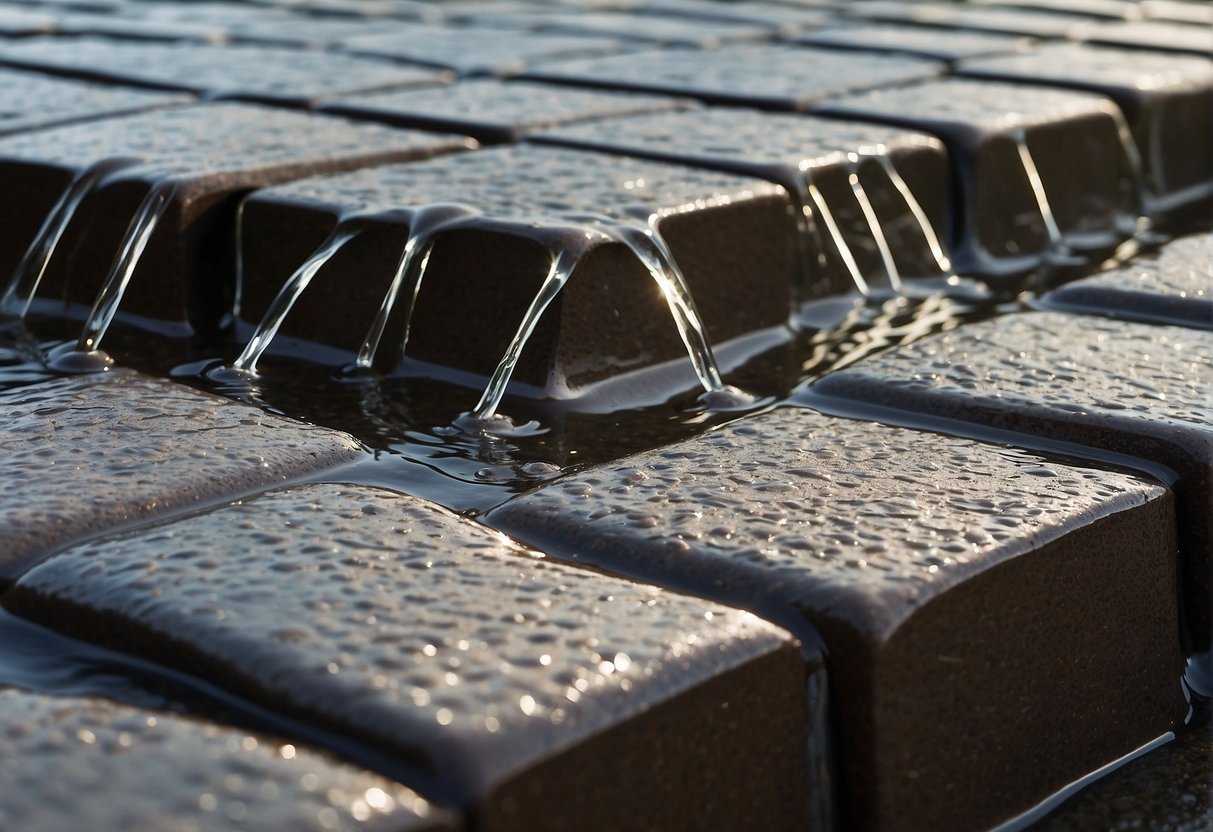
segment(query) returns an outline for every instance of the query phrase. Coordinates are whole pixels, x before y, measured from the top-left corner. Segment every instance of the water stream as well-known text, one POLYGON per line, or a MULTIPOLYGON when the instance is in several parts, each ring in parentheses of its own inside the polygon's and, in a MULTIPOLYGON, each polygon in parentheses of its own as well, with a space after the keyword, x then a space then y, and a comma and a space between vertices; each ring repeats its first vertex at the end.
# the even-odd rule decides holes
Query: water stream
POLYGON ((860 156, 856 153, 848 154, 849 161, 848 182, 859 205, 879 253, 890 289, 899 293, 902 289, 901 277, 879 219, 875 211, 859 176, 860 156))

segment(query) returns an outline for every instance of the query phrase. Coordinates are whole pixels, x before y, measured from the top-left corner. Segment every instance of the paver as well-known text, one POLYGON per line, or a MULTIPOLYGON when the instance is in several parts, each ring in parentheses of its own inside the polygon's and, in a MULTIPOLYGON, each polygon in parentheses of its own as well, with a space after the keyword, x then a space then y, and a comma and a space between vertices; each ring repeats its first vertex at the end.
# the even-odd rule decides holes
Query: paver
POLYGON ((1134 0, 966 0, 974 6, 984 6, 1000 8, 1009 7, 1048 12, 1054 14, 1103 19, 1131 19, 1140 14, 1140 4, 1134 0))
POLYGON ((943 139, 956 165, 961 204, 950 239, 956 271, 994 279, 1036 269, 1048 254, 1062 247, 1104 255, 1136 228, 1136 193, 1117 122, 1118 111, 1110 100, 1086 93, 950 78, 893 91, 875 91, 823 103, 814 113, 844 119, 873 121, 934 134, 943 139))
POLYGON ((484 13, 472 19, 474 25, 486 27, 587 35, 671 46, 702 48, 715 48, 725 43, 769 40, 776 34, 773 27, 753 24, 608 12, 564 11, 545 9, 537 9, 531 12, 484 13))
POLYGON ((776 28, 779 33, 788 37, 828 24, 832 18, 829 13, 830 9, 826 4, 793 4, 778 2, 756 2, 734 3, 701 2, 697 0, 660 0, 637 4, 634 12, 662 16, 723 21, 741 24, 761 24, 776 28))
POLYGON ((829 97, 869 88, 894 86, 939 74, 943 64, 921 59, 896 56, 864 55, 773 45, 734 45, 715 50, 671 50, 566 62, 529 71, 524 76, 548 82, 686 96, 714 103, 782 110, 805 110, 829 97))
POLYGON ((1188 681, 1206 695, 1213 691, 1213 665, 1210 656, 1210 601, 1213 597, 1213 382, 1213 337, 1208 332, 1053 313, 1024 313, 969 326, 876 356, 816 382, 812 390, 819 394, 860 400, 866 403, 1084 445, 1160 463, 1177 474, 1182 555, 1181 574, 1189 652, 1188 681))
POLYGON ((946 229, 949 194, 949 161, 941 142, 925 135, 873 125, 828 121, 791 114, 763 113, 731 108, 713 108, 701 111, 656 114, 612 121, 608 126, 582 125, 545 131, 532 137, 534 141, 572 146, 712 168, 740 175, 765 178, 782 185, 796 200, 806 226, 801 230, 806 284, 801 288, 800 301, 853 291, 858 284, 887 286, 899 277, 937 276, 946 257, 938 245, 946 229), (850 181, 855 174, 872 213, 870 220, 850 181), (908 188, 913 204, 897 188, 898 183, 908 188), (821 199, 817 202, 809 191, 810 182, 821 199), (882 233, 873 233, 873 219, 882 233), (841 235, 832 235, 831 222, 841 235))
POLYGON ((1149 212, 1164 213, 1185 209, 1188 215, 1208 217, 1213 183, 1213 161, 1206 149, 1213 145, 1213 61, 1202 57, 1153 54, 1072 44, 1052 44, 1030 53, 962 62, 959 74, 991 80, 1018 82, 1085 90, 1110 97, 1124 114, 1140 156, 1149 212))
POLYGON ((474 146, 470 139, 351 123, 344 119, 231 103, 218 103, 136 115, 0 139, 0 165, 8 197, 0 207, 0 221, 7 230, 0 252, 0 274, 11 275, 66 188, 107 164, 117 168, 91 187, 50 261, 40 293, 91 305, 126 234, 142 200, 173 186, 163 217, 153 232, 122 305, 124 311, 170 321, 189 320, 200 333, 212 330, 230 310, 234 288, 234 228, 238 197, 253 189, 297 178, 387 162, 421 158, 474 146))
POLYGON ((1042 301, 1047 307, 1097 313, 1114 317, 1213 329, 1213 238, 1208 233, 1175 240, 1153 254, 1136 259, 1129 264, 1098 275, 1068 284, 1046 295, 1042 301))
POLYGON ((10 8, 0 8, 0 34, 8 37, 33 35, 49 33, 55 29, 56 21, 54 17, 41 13, 10 8))
POLYGON ((305 108, 319 98, 343 93, 443 83, 449 79, 432 71, 334 53, 285 48, 244 45, 217 46, 191 43, 148 43, 92 38, 36 38, 0 43, 0 63, 68 76, 201 94, 211 98, 227 98, 305 108))
POLYGON ((0 739, 6 752, 0 766, 5 788, 0 796, 0 822, 6 829, 49 830, 80 828, 150 832, 169 828, 197 832, 254 829, 269 832, 303 830, 362 830, 372 832, 440 832, 457 828, 452 819, 406 788, 303 747, 251 733, 196 721, 184 716, 129 707, 99 699, 49 696, 0 688, 0 739))
POLYGON ((7 428, 0 436, 0 500, 2 507, 0 582, 12 580, 31 564, 77 539, 230 499, 362 457, 361 446, 346 434, 296 423, 240 404, 126 370, 113 370, 105 374, 64 378, 0 393, 0 410, 7 428))
POLYGON ((463 81, 452 86, 438 89, 352 95, 323 102, 318 109, 356 119, 368 119, 394 125, 452 132, 471 136, 484 143, 514 142, 531 132, 560 125, 652 112, 691 108, 697 105, 693 101, 669 97, 566 88, 517 81, 508 83, 487 79, 463 81))
POLYGON ((1103 23, 1085 26, 1078 35, 1080 39, 1097 44, 1175 53, 1187 53, 1207 58, 1213 50, 1213 32, 1206 26, 1146 20, 1121 23, 1103 23))
POLYGON ((290 489, 150 531, 70 550, 31 572, 3 597, 6 608, 58 630, 123 649, 195 674, 276 711, 320 724, 353 741, 370 744, 417 770, 416 789, 438 784, 477 815, 477 829, 568 829, 586 822, 612 828, 804 828, 810 803, 808 697, 811 665, 788 634, 749 615, 707 602, 548 562, 475 523, 391 491, 331 485, 290 489))
POLYGON ((1213 9, 1206 4, 1195 2, 1187 2, 1179 0, 1143 0, 1140 4, 1141 10, 1147 19, 1163 21, 1180 22, 1201 25, 1208 25, 1213 24, 1213 9))
POLYGON ((1009 8, 977 8, 949 3, 929 2, 904 3, 893 0, 866 0, 849 4, 848 13, 857 18, 957 29, 1019 35, 1050 39, 1065 38, 1083 30, 1088 23, 1081 18, 1044 12, 1009 8))
POLYGON ((118 87, 44 76, 33 73, 0 69, 0 136, 4 135, 104 117, 128 114, 189 103, 194 99, 188 95, 118 87))
POLYGON ((1158 486, 1107 472, 1068 468, 1028 454, 927 434, 832 418, 801 410, 783 410, 743 421, 683 443, 579 473, 509 501, 488 515, 488 522, 560 559, 681 588, 752 610, 791 629, 812 625, 825 643, 848 806, 844 827, 881 830, 986 828, 1026 810, 1069 782, 1170 730, 1186 710, 1177 685, 1182 664, 1175 638, 1174 519, 1170 497, 1158 486))
POLYGON ((893 52, 950 62, 973 57, 1020 52, 1027 48, 1033 41, 1029 38, 1012 35, 958 30, 936 30, 922 27, 887 25, 862 25, 856 22, 819 29, 801 36, 796 41, 807 45, 863 51, 893 52))
MULTIPOLYGON (((682 271, 711 345, 785 325, 791 313, 791 284, 796 271, 796 229, 787 192, 765 181, 633 159, 552 148, 498 147, 417 164, 307 180, 255 193, 246 202, 242 216, 246 317, 256 321, 288 278, 320 246, 342 218, 365 216, 381 233, 365 234, 343 249, 293 307, 282 330, 358 352, 384 299, 409 232, 435 242, 411 315, 398 303, 377 356, 391 368, 399 358, 401 315, 409 318, 406 355, 422 362, 485 376, 494 373, 553 266, 555 248, 578 259, 573 272, 527 340, 512 378, 548 395, 560 396, 627 371, 671 360, 680 384, 695 385, 685 343, 651 272, 632 251, 605 236, 624 222, 635 233, 655 223, 682 271), (470 330, 463 324, 473 315, 477 326, 470 330), (445 224, 439 217, 446 209, 453 218, 445 224), (437 211, 432 221, 417 211, 437 211)), ((397 296, 413 297, 406 287, 397 296)))

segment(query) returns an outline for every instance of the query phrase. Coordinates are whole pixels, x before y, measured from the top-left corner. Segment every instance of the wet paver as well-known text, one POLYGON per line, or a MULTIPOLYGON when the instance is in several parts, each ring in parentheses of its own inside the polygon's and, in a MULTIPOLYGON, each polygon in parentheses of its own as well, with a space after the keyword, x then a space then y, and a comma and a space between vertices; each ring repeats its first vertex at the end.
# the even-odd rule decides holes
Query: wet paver
POLYGON ((1095 276, 1070 283, 1046 295, 1042 301, 1048 307, 1105 314, 1114 317, 1213 329, 1213 235, 1199 234, 1171 242, 1158 251, 1138 258, 1123 266, 1095 276))
POLYGON ((35 11, 28 11, 12 7, 0 9, 0 35, 12 37, 47 34, 53 31, 56 27, 56 19, 52 16, 35 11))
POLYGON ((714 103, 782 110, 804 110, 830 97, 871 88, 896 86, 940 74, 943 64, 918 58, 872 54, 859 55, 803 47, 768 45, 734 45, 715 50, 670 50, 566 62, 529 71, 525 77, 552 82, 688 96, 714 103))
POLYGON ((831 5, 826 3, 801 3, 757 2, 733 3, 701 2, 694 0, 659 0, 638 4, 632 11, 657 16, 731 22, 735 24, 759 24, 775 28, 779 34, 789 37, 826 25, 831 21, 831 5))
POLYGON ((1114 19, 1123 20, 1133 18, 1140 14, 1140 4, 1134 0, 967 0, 971 5, 1000 8, 1009 7, 1048 12, 1053 14, 1100 19, 1114 19))
POLYGON ((859 18, 945 28, 1018 35, 1049 39, 1065 38, 1083 30, 1088 22, 1079 17, 1024 9, 968 7, 951 3, 925 2, 906 3, 893 0, 869 0, 850 4, 848 14, 859 18))
POLYGON ((707 167, 779 183, 797 200, 800 210, 808 212, 802 240, 806 282, 799 299, 810 300, 856 289, 855 271, 866 286, 887 286, 898 277, 936 276, 941 272, 939 244, 946 230, 949 191, 949 160, 941 142, 925 135, 876 125, 830 121, 793 114, 759 113, 744 109, 714 108, 698 111, 655 114, 612 121, 608 126, 582 125, 544 131, 532 140, 707 167), (884 239, 878 238, 849 178, 855 174, 884 239), (828 220, 808 190, 811 183, 830 213, 828 220), (913 204, 897 188, 898 183, 908 188, 913 204), (842 237, 831 234, 831 221, 842 237))
POLYGON ((94 38, 37 38, 0 43, 0 63, 51 73, 163 89, 191 92, 213 98, 227 98, 305 108, 318 98, 340 94, 389 88, 439 84, 449 80, 433 71, 335 53, 279 47, 243 45, 218 46, 192 43, 150 43, 94 38))
POLYGON ((950 78, 893 91, 876 91, 826 102, 814 113, 847 119, 875 121, 940 136, 956 163, 962 202, 950 240, 957 272, 994 278, 1038 268, 1046 254, 1060 246, 1105 254, 1128 235, 1136 210, 1133 180, 1120 135, 1115 105, 1108 99, 1088 93, 950 78))
POLYGON ((487 79, 463 81, 450 87, 348 96, 323 102, 319 109, 355 119, 367 119, 400 126, 445 131, 471 136, 484 143, 513 142, 534 131, 562 125, 644 113, 693 108, 696 103, 688 99, 568 88, 517 81, 508 83, 487 79))
MULTIPOLYGON (((572 275, 528 338, 513 378, 557 397, 628 370, 676 359, 680 382, 695 383, 680 332, 649 270, 626 246, 603 237, 621 222, 636 230, 655 223, 680 267, 712 345, 786 324, 791 310, 790 289, 796 269, 796 230, 786 190, 761 180, 622 157, 522 145, 490 149, 420 163, 306 180, 256 193, 246 202, 242 224, 247 317, 256 320, 291 274, 318 248, 342 217, 365 216, 389 233, 365 234, 342 251, 303 294, 287 318, 282 330, 352 351, 359 349, 392 279, 409 227, 427 206, 458 205, 452 223, 424 233, 435 241, 411 318, 406 353, 411 358, 488 377, 496 369, 550 270, 556 249, 579 258, 572 275), (474 315, 475 329, 463 326, 474 315), (358 282, 340 276, 360 275, 358 282)), ((387 335, 380 356, 396 360, 400 338, 387 335)))
POLYGON ((1146 20, 1121 23, 1105 23, 1089 25, 1081 30, 1080 39, 1091 43, 1173 53, 1185 53, 1206 57, 1213 53, 1213 32, 1206 26, 1146 20))
POLYGON ((1124 114, 1140 156, 1149 200, 1147 207, 1152 213, 1173 211, 1186 205, 1191 213, 1202 211, 1207 217, 1213 182, 1213 164, 1206 149, 1213 145, 1213 60, 1192 56, 1154 54, 1074 44, 1055 44, 1021 55, 966 61, 959 68, 960 74, 971 77, 1086 90, 1112 98, 1124 114))
POLYGON ((81 204, 76 221, 67 226, 38 293, 91 305, 143 199, 155 189, 175 185, 165 216, 153 233, 123 302, 122 310, 170 321, 189 320, 198 332, 213 329, 230 308, 234 287, 234 231, 237 199, 249 190, 297 178, 466 149, 475 144, 467 138, 353 123, 344 119, 234 103, 218 103, 160 111, 0 138, 0 164, 10 196, 0 208, 0 220, 8 230, 0 252, 0 274, 11 275, 65 188, 99 166, 123 159, 132 163, 103 178, 81 204))
POLYGON ((769 40, 775 35, 775 27, 733 22, 715 21, 610 12, 543 10, 537 9, 532 13, 510 12, 495 14, 489 12, 476 16, 472 21, 478 26, 540 32, 571 33, 670 46, 714 48, 726 43, 769 40))
POLYGON ((1186 23, 1198 25, 1213 25, 1213 9, 1206 4, 1179 0, 1142 0, 1140 7, 1142 12, 1146 19, 1153 20, 1186 23))
POLYGON ((121 115, 186 104, 194 99, 188 95, 110 86, 10 70, 0 70, 0 136, 104 117, 121 115))
POLYGON ((560 559, 677 587, 752 610, 791 629, 813 626, 825 642, 848 805, 847 829, 986 828, 1024 811, 1071 781, 1170 730, 1186 709, 1177 685, 1182 663, 1174 636, 1177 620, 1172 502, 1164 489, 1123 475, 1060 466, 1033 455, 941 436, 831 418, 805 410, 781 410, 739 422, 689 441, 584 471, 511 500, 488 515, 488 522, 560 559), (947 800, 922 784, 946 784, 947 800))
POLYGON ((951 62, 967 58, 1023 51, 1033 41, 1028 38, 994 33, 947 30, 943 31, 921 27, 888 25, 864 25, 852 23, 819 29, 797 38, 797 42, 812 46, 867 51, 892 52, 951 62))
POLYGON ((1180 477, 1181 582, 1192 658, 1188 676, 1199 691, 1213 691, 1213 668, 1210 664, 1210 600, 1213 596, 1213 408, 1213 337, 1208 332, 1053 313, 1025 313, 968 326, 875 356, 814 383, 813 391, 890 408, 929 414, 933 418, 958 420, 1138 457, 1167 466, 1180 477))
POLYGON ((172 714, 129 707, 98 699, 50 696, 0 688, 0 739, 6 751, 0 769, 6 787, 0 797, 0 825, 7 829, 42 830, 64 829, 121 830, 132 832, 172 829, 206 832, 242 829, 294 831, 361 830, 368 832, 438 832, 457 828, 451 818, 405 787, 293 744, 172 714))
POLYGON ((7 428, 0 437, 0 502, 2 509, 0 581, 11 580, 36 561, 75 540, 230 499, 363 457, 360 445, 347 435, 268 415, 256 409, 126 370, 113 370, 105 374, 64 378, 0 393, 0 410, 7 428))
POLYGON ((6 608, 67 633, 141 655, 194 674, 277 711, 327 726, 352 740, 371 745, 416 768, 419 791, 428 777, 474 811, 482 829, 566 829, 583 822, 626 828, 803 828, 809 801, 807 698, 810 665, 790 635, 744 612, 546 561, 484 527, 412 498, 381 490, 331 485, 285 490, 148 532, 72 549, 31 572, 3 597, 6 608))

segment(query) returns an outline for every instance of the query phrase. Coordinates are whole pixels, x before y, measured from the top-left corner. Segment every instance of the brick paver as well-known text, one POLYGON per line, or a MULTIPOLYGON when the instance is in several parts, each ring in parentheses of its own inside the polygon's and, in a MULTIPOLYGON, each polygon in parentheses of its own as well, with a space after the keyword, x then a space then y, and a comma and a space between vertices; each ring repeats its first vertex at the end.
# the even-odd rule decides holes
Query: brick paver
POLYGON ((1207 26, 1146 20, 1121 23, 1107 23, 1092 25, 1081 30, 1081 39, 1097 44, 1176 53, 1185 53, 1207 57, 1213 49, 1213 34, 1207 26))
POLYGON ((1080 17, 1024 9, 1004 8, 978 8, 949 3, 933 2, 904 3, 893 0, 867 0, 850 4, 847 13, 863 19, 1004 34, 1010 34, 1052 39, 1069 37, 1081 31, 1086 22, 1080 17))
POLYGON ((941 30, 910 26, 864 24, 860 22, 852 22, 847 25, 837 25, 811 32, 797 39, 798 43, 814 46, 872 51, 903 53, 942 61, 953 62, 966 58, 1021 51, 1032 43, 1031 39, 1014 35, 956 30, 941 30))
POLYGON ((28 72, 0 70, 0 136, 104 117, 128 114, 188 103, 194 99, 188 95, 118 87, 50 77, 28 72))

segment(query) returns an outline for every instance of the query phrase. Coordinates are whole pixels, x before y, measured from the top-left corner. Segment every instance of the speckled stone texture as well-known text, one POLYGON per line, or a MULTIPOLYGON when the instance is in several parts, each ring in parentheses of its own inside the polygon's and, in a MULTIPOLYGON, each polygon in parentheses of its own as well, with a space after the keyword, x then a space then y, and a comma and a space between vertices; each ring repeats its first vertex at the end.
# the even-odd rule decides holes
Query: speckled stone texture
POLYGON ((452 70, 463 76, 482 76, 505 77, 515 75, 532 66, 595 55, 609 55, 625 50, 617 39, 555 34, 513 32, 507 35, 492 29, 450 28, 435 26, 409 26, 376 35, 346 38, 341 44, 344 49, 353 54, 400 60, 452 70))
POLYGON ((765 45, 737 45, 715 50, 668 50, 569 62, 530 71, 526 76, 550 82, 688 96, 714 103, 782 110, 805 110, 827 98, 861 90, 892 87, 940 74, 943 64, 916 58, 868 54, 862 55, 800 47, 765 45))
POLYGON ((1105 23, 1092 25, 1081 29, 1080 38, 1091 43, 1137 49, 1185 53, 1207 57, 1213 52, 1213 33, 1208 26, 1147 20, 1121 23, 1105 23))
POLYGON ((1204 57, 1156 54, 1075 44, 1052 44, 1027 54, 964 61, 958 70, 963 76, 1084 90, 1110 97, 1123 111, 1141 156, 1150 200, 1147 207, 1152 214, 1172 212, 1187 206, 1187 213, 1207 218, 1210 212, 1209 199, 1213 189, 1213 162, 1207 149, 1213 146, 1213 60, 1204 57))
POLYGON ((1213 692, 1213 667, 1210 656, 1210 605, 1213 593, 1213 337, 1208 332, 1049 313, 1025 313, 969 326, 876 356, 816 382, 815 392, 1099 448, 1164 464, 1179 475, 1178 503, 1181 552, 1181 581, 1191 648, 1197 655, 1188 677, 1206 694, 1213 692))
POLYGON ((634 41, 644 44, 700 48, 716 48, 725 43, 770 40, 775 34, 775 27, 742 23, 624 13, 609 11, 537 9, 532 12, 485 13, 474 18, 474 24, 499 30, 513 28, 526 31, 549 32, 615 38, 625 42, 634 41))
MULTIPOLYGON (((796 229, 787 192, 765 181, 640 160, 559 149, 524 146, 483 150, 406 166, 391 166, 339 176, 306 180, 253 194, 242 213, 247 316, 255 320, 290 274, 324 240, 342 214, 378 214, 380 231, 364 234, 322 270, 286 320, 283 331, 353 351, 358 348, 391 279, 413 210, 436 204, 459 203, 477 214, 439 233, 416 303, 407 348, 408 357, 483 376, 492 373, 550 267, 550 245, 587 249, 566 286, 554 300, 528 342, 513 378, 557 396, 632 369, 676 359, 677 384, 696 385, 673 319, 650 274, 624 245, 586 236, 587 217, 600 216, 644 226, 649 215, 661 216, 658 225, 683 271, 712 344, 787 323, 792 279, 796 269, 796 229)), ((382 354, 394 360, 397 350, 389 334, 382 354)))
POLYGON ((589 822, 604 828, 803 828, 809 800, 806 763, 807 669, 802 652, 786 633, 752 616, 699 600, 548 562, 485 528, 410 497, 379 490, 331 485, 286 490, 151 531, 74 548, 30 572, 4 596, 5 607, 64 632, 135 653, 197 675, 279 712, 314 721, 417 767, 419 789, 433 777, 476 813, 480 829, 567 829, 589 822))
POLYGON ((1039 38, 1066 38, 1080 31, 1086 23, 1082 18, 1033 10, 1008 8, 974 8, 951 3, 929 2, 904 3, 893 0, 870 0, 848 4, 848 14, 865 19, 984 32, 1021 35, 1039 38))
POLYGON ((433 832, 456 829, 451 819, 406 788, 304 748, 233 729, 202 723, 180 715, 141 710, 96 699, 48 696, 0 689, 0 742, 5 750, 0 769, 5 788, 0 795, 0 823, 6 830, 54 830, 83 829, 110 832, 158 832, 169 829, 185 832, 224 832, 235 829, 288 831, 357 830, 364 832, 433 832))
POLYGON ((34 11, 30 11, 14 8, 2 8, 0 12, 0 35, 11 37, 16 37, 43 34, 49 33, 55 29, 56 21, 54 17, 34 11))
POLYGON ((513 142, 536 130, 581 122, 598 122, 605 119, 645 113, 684 109, 696 106, 690 100, 667 97, 564 88, 524 82, 507 83, 486 79, 465 81, 446 88, 356 95, 323 102, 319 109, 357 119, 366 119, 399 126, 451 132, 471 136, 484 143, 513 142))
MULTIPOLYGON (((764 113, 732 108, 711 108, 699 111, 654 114, 612 121, 609 125, 577 125, 538 133, 533 140, 694 165, 781 183, 801 204, 814 205, 805 192, 809 181, 818 187, 864 280, 871 286, 888 285, 888 273, 870 226, 848 179, 852 173, 858 175, 892 252, 896 273, 908 277, 939 275, 940 267, 920 226, 883 166, 873 159, 855 165, 848 154, 882 154, 896 167, 932 227, 930 234, 941 240, 946 232, 949 191, 949 161, 940 140, 908 131, 869 124, 827 121, 794 114, 764 113)), ((836 244, 812 208, 820 235, 808 229, 802 241, 806 280, 801 296, 806 300, 854 290, 854 283, 836 244)))
POLYGON ((304 108, 324 96, 378 89, 441 83, 443 78, 431 70, 396 65, 328 52, 240 45, 218 46, 189 43, 152 43, 86 38, 34 38, 0 43, 0 63, 69 76, 203 94, 212 98, 230 98, 304 108))
POLYGON ((1023 51, 1032 41, 1028 38, 987 32, 943 31, 913 26, 875 25, 852 22, 848 25, 837 25, 811 32, 800 37, 796 41, 806 45, 832 48, 901 53, 948 62, 952 62, 966 58, 1023 51))
POLYGON ((361 457, 360 445, 345 434, 273 417, 247 406, 123 370, 100 375, 66 378, 0 393, 0 415, 6 427, 0 435, 0 550, 0 582, 13 579, 30 564, 74 540, 232 498, 361 457))
POLYGON ((681 588, 755 611, 790 628, 814 626, 825 642, 848 802, 847 828, 900 830, 989 827, 1027 809, 1080 776, 1169 730, 1185 711, 1180 694, 1172 504, 1164 489, 1121 475, 1062 467, 1033 456, 940 436, 824 417, 810 411, 784 410, 738 423, 684 443, 584 472, 510 501, 490 514, 488 522, 563 559, 681 588))
POLYGON ((117 87, 49 77, 27 72, 0 70, 0 136, 108 116, 127 114, 189 103, 193 99, 187 95, 117 87))
POLYGON ((1105 314, 1113 317, 1174 324, 1213 330, 1213 235, 1200 234, 1171 242, 1156 252, 1138 258, 1119 268, 1068 284, 1046 295, 1042 301, 1046 307, 1105 314))
POLYGON ((109 159, 128 159, 138 164, 105 179, 85 201, 60 242, 40 289, 42 297, 60 297, 91 306, 141 200, 156 183, 171 180, 178 186, 165 216, 152 236, 123 302, 122 311, 173 321, 189 320, 199 332, 213 328, 228 311, 234 294, 235 220, 239 197, 256 188, 313 175, 432 156, 475 146, 471 139, 353 123, 341 118, 276 110, 248 104, 225 103, 185 107, 0 138, 0 175, 5 183, 6 198, 0 205, 0 224, 7 230, 0 246, 0 274, 11 275, 58 198, 71 181, 90 166, 109 159))
POLYGON ((827 102, 815 111, 831 117, 878 122, 934 134, 944 141, 955 163, 962 210, 957 211, 950 241, 957 272, 995 278, 1037 269, 1050 245, 1048 230, 1014 137, 1022 134, 1058 228, 1070 248, 1100 254, 1107 253, 1128 234, 1126 219, 1136 211, 1132 179, 1122 148, 1112 101, 1087 93, 969 80, 948 79, 893 91, 882 90, 827 102))

